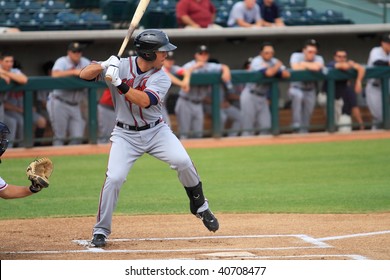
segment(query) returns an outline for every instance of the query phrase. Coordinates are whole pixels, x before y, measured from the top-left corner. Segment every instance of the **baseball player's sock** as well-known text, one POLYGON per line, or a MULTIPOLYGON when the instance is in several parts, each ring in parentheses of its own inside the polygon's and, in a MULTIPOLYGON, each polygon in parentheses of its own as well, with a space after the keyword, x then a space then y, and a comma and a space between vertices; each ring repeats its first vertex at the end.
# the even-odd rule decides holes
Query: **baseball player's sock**
POLYGON ((105 247, 106 243, 106 237, 102 234, 95 234, 94 233, 93 238, 91 242, 91 245, 95 247, 105 247))
POLYGON ((217 231, 219 229, 219 225, 218 221, 210 209, 208 209, 204 211, 196 214, 197 217, 200 218, 207 229, 213 232, 217 231))

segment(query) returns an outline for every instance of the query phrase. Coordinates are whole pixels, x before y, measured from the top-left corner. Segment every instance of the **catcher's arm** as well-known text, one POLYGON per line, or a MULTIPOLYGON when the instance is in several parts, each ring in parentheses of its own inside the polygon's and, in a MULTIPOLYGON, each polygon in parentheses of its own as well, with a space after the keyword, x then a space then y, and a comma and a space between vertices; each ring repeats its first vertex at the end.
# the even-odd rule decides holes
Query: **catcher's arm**
POLYGON ((31 182, 30 191, 34 193, 40 192, 39 191, 43 188, 47 188, 49 185, 49 177, 51 176, 53 169, 53 165, 52 161, 48 158, 39 158, 41 159, 37 159, 30 163, 28 167, 27 166, 26 174, 28 178, 31 182))

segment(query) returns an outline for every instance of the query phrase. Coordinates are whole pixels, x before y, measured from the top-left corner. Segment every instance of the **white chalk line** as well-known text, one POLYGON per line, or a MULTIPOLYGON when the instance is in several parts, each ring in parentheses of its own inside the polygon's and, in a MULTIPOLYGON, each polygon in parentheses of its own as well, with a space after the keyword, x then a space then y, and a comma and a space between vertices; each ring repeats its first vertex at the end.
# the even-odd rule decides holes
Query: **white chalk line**
POLYGON ((177 241, 184 240, 194 240, 217 239, 233 239, 256 238, 281 238, 292 237, 300 239, 307 243, 311 244, 312 246, 275 247, 265 248, 260 248, 256 247, 250 248, 194 248, 172 249, 166 249, 130 250, 126 249, 110 250, 99 248, 89 247, 90 243, 90 240, 73 240, 74 243, 86 247, 82 250, 47 251, 24 251, 4 252, 0 252, 0 254, 50 254, 73 253, 162 253, 195 252, 227 252, 232 251, 232 252, 245 250, 258 251, 271 251, 290 250, 309 249, 330 248, 330 246, 309 236, 302 234, 290 234, 286 235, 255 235, 233 236, 211 236, 189 237, 147 238, 110 239, 107 239, 107 243, 137 241, 164 241, 173 240, 177 241))
MULTIPOLYGON (((243 249, 253 251, 268 251, 288 250, 311 249, 316 249, 331 248, 333 247, 322 241, 324 241, 360 237, 384 234, 390 234, 390 230, 388 231, 384 231, 364 233, 320 238, 314 238, 304 234, 274 235, 256 235, 234 236, 212 236, 190 237, 154 238, 140 238, 118 239, 112 239, 108 240, 109 243, 114 242, 145 241, 157 241, 180 240, 192 240, 215 239, 229 239, 256 238, 270 238, 293 237, 297 238, 315 246, 285 247, 256 248, 191 248, 162 250, 110 250, 99 248, 87 247, 90 243, 90 240, 73 240, 73 242, 86 247, 84 250, 70 250, 48 251, 24 251, 4 252, 0 252, 0 254, 52 254, 75 253, 164 253, 187 252, 217 252, 242 251, 243 249)), ((297 256, 254 256, 253 258, 265 259, 270 258, 299 258, 322 257, 348 257, 352 259, 367 259, 366 257, 359 255, 301 255, 297 256)))
POLYGON ((375 235, 390 234, 390 230, 387 230, 385 231, 372 232, 364 233, 352 234, 348 235, 336 236, 331 237, 317 238, 318 241, 321 241, 336 240, 349 238, 362 237, 371 236, 375 235))

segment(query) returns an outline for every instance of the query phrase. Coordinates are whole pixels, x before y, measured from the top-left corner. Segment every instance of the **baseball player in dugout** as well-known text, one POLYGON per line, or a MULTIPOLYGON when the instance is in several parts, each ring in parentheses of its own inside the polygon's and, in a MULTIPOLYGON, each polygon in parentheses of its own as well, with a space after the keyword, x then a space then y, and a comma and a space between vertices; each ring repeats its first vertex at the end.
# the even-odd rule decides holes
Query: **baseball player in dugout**
MULTIPOLYGON (((58 89, 54 89, 50 94, 48 99, 47 108, 54 134, 53 146, 63 146, 68 132, 71 139, 69 142, 70 145, 81 144, 84 134, 85 122, 82 116, 81 105, 82 99, 86 97, 87 89, 74 89, 70 90, 58 89)), ((63 77, 79 77, 81 69, 90 64, 90 60, 82 55, 85 46, 77 42, 71 42, 68 46, 67 51, 67 55, 59 58, 55 61, 52 71, 52 77, 56 78, 63 77)))
MULTIPOLYGON (((29 165, 26 172, 29 180, 31 181, 31 185, 29 187, 7 184, 0 176, 0 197, 4 199, 8 199, 21 198, 31 195, 38 192, 43 188, 47 188, 49 185, 48 177, 49 178, 51 174, 53 169, 53 165, 49 158, 45 158, 35 160, 31 163, 29 165)), ((0 164, 1 162, 1 157, 7 149, 9 140, 7 138, 10 133, 9 128, 4 123, 0 122, 0 164)))
POLYGON ((111 76, 111 82, 105 80, 112 94, 116 115, 116 124, 111 137, 111 145, 105 182, 101 191, 96 223, 93 229, 93 237, 90 245, 97 247, 104 247, 107 239, 111 232, 112 217, 117 203, 119 192, 136 160, 146 153, 169 164, 171 168, 177 171, 179 180, 182 184, 189 198, 191 213, 202 220, 205 227, 209 230, 215 232, 220 227, 216 218, 209 208, 209 204, 203 193, 201 181, 194 164, 179 140, 173 133, 167 124, 162 119, 162 102, 171 84, 170 79, 162 69, 163 63, 167 56, 167 52, 175 50, 176 46, 170 43, 168 37, 163 31, 155 29, 146 29, 135 37, 134 44, 136 55, 128 58, 120 58, 114 55, 102 62, 93 62, 81 71, 80 77, 86 80, 93 81, 101 79, 106 76, 111 76))
MULTIPOLYGON (((318 85, 315 81, 307 81, 303 82, 291 82, 289 88, 288 93, 292 102, 292 116, 293 120, 292 127, 295 132, 303 133, 307 133, 309 129, 311 117, 315 107, 316 99, 316 93, 318 85)), ((317 54, 318 53, 319 45, 315 39, 310 39, 305 41, 304 45, 301 52, 294 52, 290 57, 290 63, 292 70, 304 70, 316 72, 320 72, 324 67, 324 60, 322 56, 317 54)))
MULTIPOLYGON (((378 129, 382 127, 383 123, 383 108, 382 97, 381 90, 382 92, 382 87, 380 79, 374 79, 370 78, 372 79, 368 79, 366 86, 366 98, 368 107, 373 118, 372 129, 378 129)), ((371 49, 367 63, 367 67, 372 67, 379 66, 390 67, 390 33, 382 35, 380 46, 377 46, 371 49)))
MULTIPOLYGON (((203 104, 206 97, 212 90, 210 85, 198 85, 196 86, 191 86, 190 90, 187 92, 182 89, 180 90, 178 99, 175 106, 175 112, 178 120, 179 136, 180 139, 195 138, 203 138, 204 118, 204 109, 203 104)), ((192 73, 221 73, 221 78, 226 87, 229 91, 233 90, 233 85, 231 81, 231 75, 230 68, 225 64, 209 62, 210 54, 209 48, 205 45, 201 45, 196 48, 193 60, 190 61, 183 65, 183 68, 192 73)))

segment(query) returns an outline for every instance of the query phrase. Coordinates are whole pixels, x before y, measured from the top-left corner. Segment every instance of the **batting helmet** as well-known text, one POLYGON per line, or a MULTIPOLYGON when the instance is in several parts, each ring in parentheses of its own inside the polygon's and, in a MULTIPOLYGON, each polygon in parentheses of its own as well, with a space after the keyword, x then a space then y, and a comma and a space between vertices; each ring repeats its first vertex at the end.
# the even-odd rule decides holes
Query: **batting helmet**
POLYGON ((176 49, 177 47, 169 42, 168 36, 163 31, 155 29, 149 29, 145 30, 135 37, 134 44, 137 55, 141 57, 147 61, 155 61, 156 57, 155 51, 171 51, 176 49))
MULTIPOLYGON (((10 132, 8 127, 4 123, 0 122, 0 157, 3 156, 2 155, 6 150, 8 146, 8 141, 7 136, 10 132)), ((1 163, 1 159, 0 158, 0 163, 1 163)))

